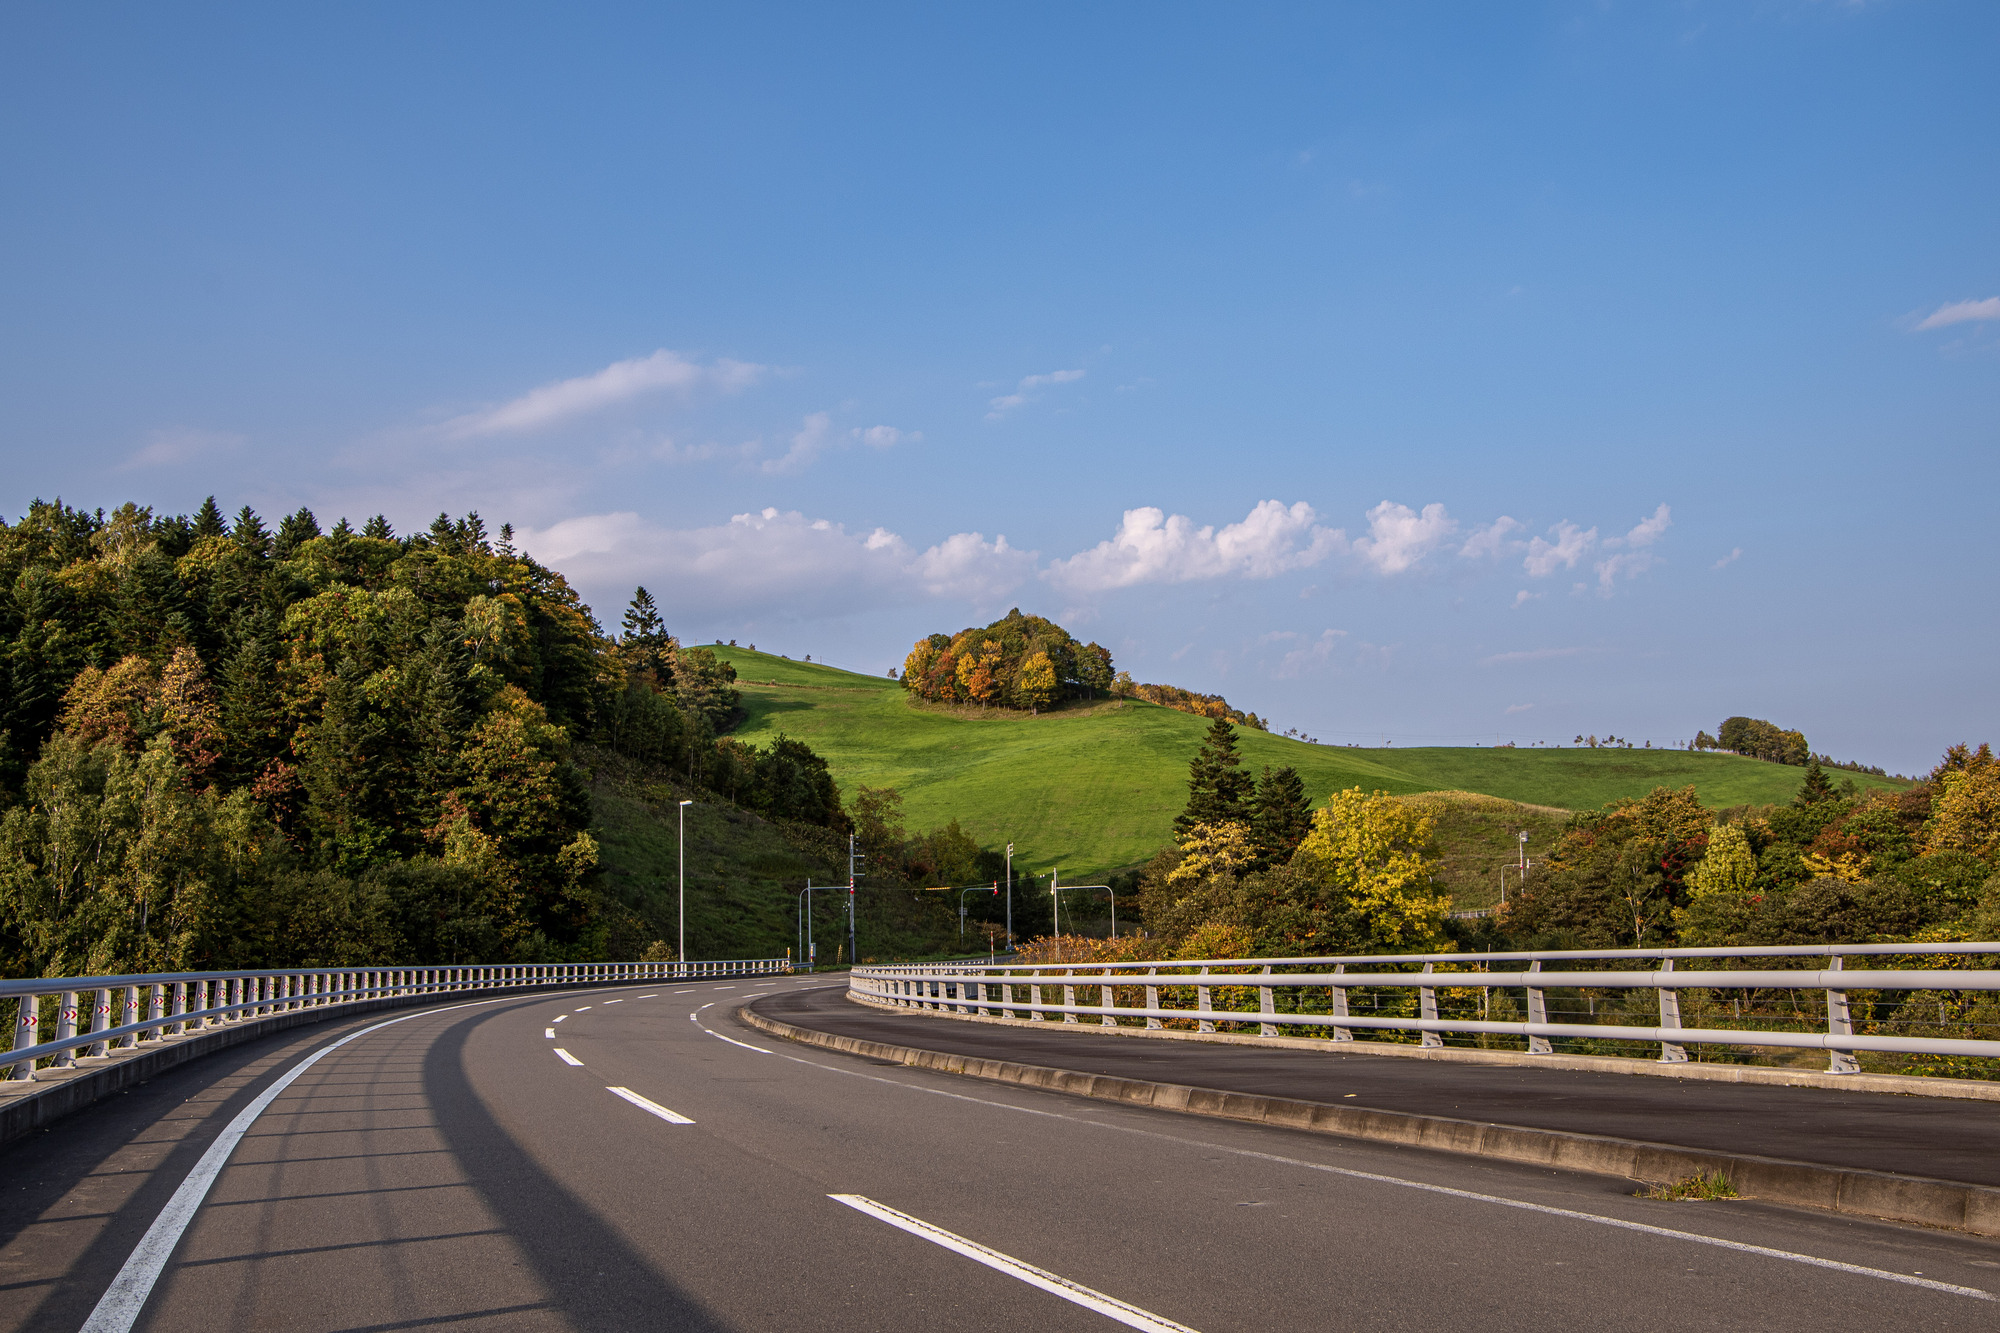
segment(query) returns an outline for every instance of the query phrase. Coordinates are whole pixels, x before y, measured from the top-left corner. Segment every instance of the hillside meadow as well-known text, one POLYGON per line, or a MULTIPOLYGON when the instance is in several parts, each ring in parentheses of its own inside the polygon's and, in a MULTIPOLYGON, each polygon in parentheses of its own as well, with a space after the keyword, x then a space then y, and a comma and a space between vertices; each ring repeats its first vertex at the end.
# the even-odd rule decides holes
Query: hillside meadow
MULTIPOLYGON (((1186 802, 1186 772, 1209 720, 1138 700, 1100 700, 1034 715, 949 707, 912 700, 897 681, 717 644, 711 650, 735 667, 746 718, 733 734, 762 746, 781 732, 803 740, 826 759, 846 795, 858 784, 894 787, 903 794, 908 824, 921 829, 954 818, 984 846, 1015 842, 1017 868, 1060 868, 1066 881, 1141 863, 1169 839, 1173 818, 1186 802)), ((1792 800, 1804 770, 1725 754, 1671 750, 1415 748, 1353 748, 1324 746, 1239 728, 1241 753, 1252 770, 1288 764, 1298 770, 1315 805, 1347 786, 1396 793, 1462 791, 1563 810, 1592 808, 1660 786, 1694 786, 1704 804, 1716 807, 1792 800)), ((1856 774, 1857 786, 1902 785, 1856 774)))

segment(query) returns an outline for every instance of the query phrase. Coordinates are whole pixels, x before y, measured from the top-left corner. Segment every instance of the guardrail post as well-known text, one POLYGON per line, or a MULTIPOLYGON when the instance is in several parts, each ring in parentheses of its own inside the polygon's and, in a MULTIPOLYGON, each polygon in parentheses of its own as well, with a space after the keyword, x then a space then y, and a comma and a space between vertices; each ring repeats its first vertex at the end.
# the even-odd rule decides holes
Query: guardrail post
MULTIPOLYGON (((57 1014, 55 1040, 61 1041, 77 1035, 77 993, 72 991, 62 993, 57 1014)), ((53 1062, 56 1068, 71 1068, 75 1065, 74 1049, 59 1052, 53 1062)))
POLYGON ((1075 969, 1071 968, 1064 971, 1065 981, 1063 987, 1063 1004, 1066 1010, 1063 1016, 1063 1021, 1068 1024, 1075 1024, 1080 1021, 1073 1010, 1076 1005, 1076 988, 1074 984, 1075 969))
MULTIPOLYGON (((1662 987, 1657 990, 1660 1013, 1660 1027, 1664 1030, 1679 1030, 1682 1026, 1677 988, 1662 987)), ((1662 1039, 1659 1063, 1688 1063, 1689 1057, 1683 1045, 1662 1039)), ((1659 969, 1662 974, 1674 971, 1675 960, 1671 958, 1663 958, 1659 969)))
MULTIPOLYGON (((188 983, 175 981, 172 985, 172 1000, 171 1015, 177 1019, 183 1019, 188 1010, 188 983)), ((168 1023, 163 1030, 163 1035, 181 1035, 188 1029, 185 1020, 168 1023)))
MULTIPOLYGON (((1267 1015, 1275 1013, 1274 986, 1269 984, 1259 986, 1260 1012, 1267 1015)), ((1279 1036, 1279 1027, 1266 1021, 1260 1023, 1260 1036, 1279 1036)), ((1262 970, 1264 975, 1268 977, 1272 974, 1272 965, 1266 964, 1262 970)))
MULTIPOLYGON (((1420 987, 1420 1019, 1429 1022, 1436 1022, 1438 1018, 1435 987, 1420 987)), ((1426 1028, 1421 1030, 1420 1046, 1434 1048, 1443 1047, 1442 1035, 1434 1029, 1426 1028)), ((1426 962, 1423 970, 1426 975, 1434 974, 1434 964, 1426 962)))
MULTIPOLYGON (((1830 1037, 1853 1036, 1847 990, 1829 988, 1827 992, 1828 1032, 1830 1037)), ((1834 1047, 1830 1051, 1829 1073, 1849 1074, 1861 1072, 1853 1050, 1834 1047)), ((1829 957, 1828 971, 1844 971, 1844 958, 1835 953, 1829 957)))
MULTIPOLYGON (((124 988, 123 1012, 121 1026, 127 1026, 139 1022, 140 1010, 140 989, 136 984, 124 988)), ((135 1032, 126 1034, 120 1041, 120 1048, 130 1048, 137 1045, 139 1034, 135 1032)))
POLYGON ((164 1018, 167 1010, 166 986, 157 984, 149 988, 150 992, 147 1020, 151 1025, 141 1036, 150 1035, 153 1040, 160 1040, 165 1034, 165 1024, 158 1021, 164 1018))
MULTIPOLYGON (((102 987, 96 993, 96 1000, 94 1008, 93 1031, 101 1032, 112 1025, 111 1016, 111 989, 102 987)), ((109 1055, 109 1043, 101 1038, 89 1048, 88 1055, 94 1057, 109 1055)))
MULTIPOLYGON (((1211 988, 1204 985, 1197 985, 1197 1010, 1203 1013, 1212 1013, 1211 988)), ((1210 1018, 1198 1019, 1198 1032, 1212 1033, 1217 1030, 1215 1022, 1210 1018)), ((1210 969, 1204 965, 1198 975, 1204 977, 1210 975, 1210 969)))
MULTIPOLYGON (((1335 985, 1330 988, 1330 1007, 1332 1016, 1337 1020, 1349 1017, 1348 988, 1340 985, 1335 985)), ((1334 1041, 1355 1041, 1352 1029, 1341 1025, 1336 1021, 1332 1028, 1334 1041)), ((1345 974, 1346 964, 1335 964, 1335 974, 1345 974)))
MULTIPOLYGON (((1545 992, 1541 988, 1530 985, 1527 989, 1528 1022, 1532 1025, 1542 1025, 1547 1023, 1545 992)), ((1552 1046, 1546 1036, 1530 1033, 1528 1040, 1528 1054, 1552 1054, 1552 1046)), ((1541 972, 1541 959, 1532 960, 1527 970, 1531 974, 1541 972)))
MULTIPOLYGON (((1153 983, 1158 977, 1158 967, 1150 967, 1147 972, 1149 983, 1145 988, 1145 1005, 1150 1012, 1160 1009, 1159 996, 1159 987, 1153 983)), ((1149 1013, 1145 1026, 1150 1030, 1159 1030, 1163 1028, 1163 1023, 1156 1013, 1149 1013)))
POLYGON ((1100 988, 1100 996, 1104 1012, 1101 1019, 1101 1025, 1113 1027, 1119 1026, 1113 1011, 1116 1007, 1115 986, 1110 982, 1111 968, 1106 968, 1105 973, 1106 980, 1100 988))
MULTIPOLYGON (((13 1048, 17 1051, 39 1044, 39 995, 22 995, 17 997, 17 1012, 13 1048)), ((14 1062, 10 1067, 10 1078, 20 1081, 34 1081, 34 1060, 14 1062)))

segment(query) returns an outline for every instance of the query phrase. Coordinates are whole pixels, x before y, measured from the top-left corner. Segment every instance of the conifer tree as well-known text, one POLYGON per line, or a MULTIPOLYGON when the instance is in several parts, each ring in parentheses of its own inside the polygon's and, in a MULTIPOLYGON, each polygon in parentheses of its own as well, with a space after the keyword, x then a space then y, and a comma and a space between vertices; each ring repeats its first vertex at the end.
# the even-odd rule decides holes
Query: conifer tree
POLYGON ((364 537, 372 539, 390 541, 395 540, 394 530, 384 515, 378 513, 367 521, 362 531, 364 537))
POLYGON ((1242 771, 1235 730, 1225 715, 1215 718, 1190 766, 1188 805, 1175 821, 1176 835, 1184 835, 1197 824, 1248 823, 1253 792, 1253 777, 1242 771))
POLYGON ((278 559, 287 559, 296 549, 307 541, 323 536, 317 521, 310 508, 303 507, 295 513, 282 520, 276 537, 275 552, 278 559))
POLYGON ((1794 804, 1801 807, 1836 798, 1838 794, 1816 760, 1810 764, 1794 804))
POLYGON ((227 525, 213 495, 209 495, 204 501, 196 513, 193 523, 193 534, 196 540, 227 535, 227 525))
POLYGON ((1260 859, 1266 866, 1286 863, 1311 828, 1312 813, 1303 783, 1295 769, 1289 766, 1274 770, 1266 765, 1254 799, 1255 813, 1252 822, 1253 840, 1260 859))
POLYGON ((269 557, 271 541, 270 535, 261 520, 247 504, 238 513, 234 528, 230 534, 237 543, 254 556, 269 557))

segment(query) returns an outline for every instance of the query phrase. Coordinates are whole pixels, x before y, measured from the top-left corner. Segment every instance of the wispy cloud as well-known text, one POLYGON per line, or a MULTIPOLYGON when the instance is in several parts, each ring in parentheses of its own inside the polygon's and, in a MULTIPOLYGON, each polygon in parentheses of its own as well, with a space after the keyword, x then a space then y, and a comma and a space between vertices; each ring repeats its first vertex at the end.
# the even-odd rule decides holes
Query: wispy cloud
POLYGON ((1557 647, 1507 652, 1490 656, 1481 660, 1481 665, 1490 666, 1545 661, 1573 657, 1588 651, 1582 647, 1557 647))
POLYGON ((852 533, 841 524, 767 507, 712 526, 677 530, 656 526, 630 511, 580 516, 516 534, 519 545, 539 560, 561 567, 576 580, 602 586, 646 583, 675 615, 745 617, 810 609, 813 615, 843 615, 921 596, 991 603, 1013 591, 1034 572, 1036 555, 1010 546, 1004 536, 989 541, 980 533, 959 533, 921 551, 887 528, 852 533))
POLYGON ((1530 711, 1536 706, 1531 703, 1508 705, 1504 710, 1505 715, 1516 715, 1530 711))
POLYGON ((1275 499, 1260 502, 1242 521, 1221 527, 1197 526, 1191 518, 1149 507, 1126 510, 1115 536, 1088 550, 1050 565, 1044 576, 1059 584, 1082 591, 1102 591, 1150 583, 1178 583, 1229 576, 1267 578, 1315 564, 1345 546, 1344 532, 1319 526, 1314 509, 1303 501, 1287 506, 1275 499))
POLYGON ((1037 391, 1049 387, 1074 382, 1083 379, 1087 372, 1083 369, 1069 369, 1022 377, 1013 393, 995 397, 989 400, 988 420, 998 420, 1013 410, 1033 401, 1039 396, 1037 391))
POLYGON ((1715 571, 1719 571, 1740 559, 1743 553, 1743 548, 1737 546, 1727 555, 1716 561, 1710 568, 1715 571))
POLYGON ((495 435, 532 433, 651 394, 671 391, 685 393, 704 387, 727 393, 746 388, 768 372, 765 366, 725 359, 704 366, 664 348, 648 356, 616 362, 595 373, 543 385, 497 407, 462 415, 446 422, 441 430, 449 438, 464 439, 495 435))
POLYGON ((1606 539, 1603 546, 1616 549, 1615 553, 1596 563, 1600 593, 1609 596, 1618 578, 1633 578, 1651 568, 1656 558, 1650 548, 1671 524, 1670 507, 1662 502, 1650 517, 1637 524, 1625 536, 1606 539))
POLYGON ((1346 631, 1326 629, 1314 640, 1285 654, 1272 674, 1279 678, 1296 678, 1321 670, 1329 664, 1334 650, 1347 635, 1346 631))
POLYGON ((764 460, 759 469, 767 475, 795 472, 809 465, 826 447, 831 431, 831 418, 829 413, 819 412, 808 415, 803 419, 800 430, 792 436, 790 448, 780 457, 764 460))
POLYGON ((174 466, 217 457, 238 451, 248 440, 240 434, 192 428, 178 428, 152 432, 145 444, 120 465, 120 470, 150 467, 174 466))
POLYGON ((2000 296, 1978 300, 1966 300, 1943 305, 1915 325, 1913 331, 1925 331, 1967 322, 2000 320, 2000 296))
POLYGON ((1522 529, 1524 525, 1509 516, 1502 516, 1486 527, 1475 530, 1461 547, 1459 554, 1468 559, 1495 559, 1509 551, 1520 549, 1522 543, 1517 540, 1510 540, 1511 534, 1522 529))

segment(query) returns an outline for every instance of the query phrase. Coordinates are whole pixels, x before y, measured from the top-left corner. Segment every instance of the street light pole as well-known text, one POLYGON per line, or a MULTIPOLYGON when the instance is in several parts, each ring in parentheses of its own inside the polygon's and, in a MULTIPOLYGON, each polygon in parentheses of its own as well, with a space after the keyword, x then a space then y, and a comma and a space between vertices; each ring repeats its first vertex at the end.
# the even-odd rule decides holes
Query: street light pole
POLYGON ((1011 921, 1011 894, 1012 886, 1011 857, 1015 846, 1011 841, 1006 844, 1006 878, 1007 882, 1006 903, 1006 926, 1007 936, 1011 950, 1014 943, 1014 938, 1011 921))
POLYGON ((685 939, 685 809, 692 804, 692 800, 680 800, 678 813, 679 899, 677 951, 683 972, 687 961, 685 939))

